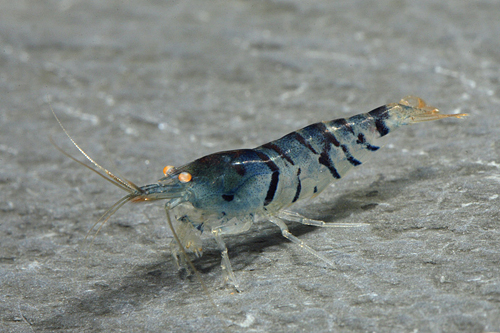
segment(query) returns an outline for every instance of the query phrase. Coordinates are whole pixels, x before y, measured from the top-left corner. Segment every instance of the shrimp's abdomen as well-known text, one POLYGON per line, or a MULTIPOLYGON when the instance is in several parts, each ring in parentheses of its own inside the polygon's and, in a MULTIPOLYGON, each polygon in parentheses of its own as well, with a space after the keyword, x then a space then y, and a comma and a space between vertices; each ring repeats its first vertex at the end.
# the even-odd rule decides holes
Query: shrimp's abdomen
POLYGON ((274 163, 276 169, 274 181, 269 184, 269 188, 275 188, 273 199, 265 202, 266 210, 277 211, 294 203, 299 200, 317 195, 332 182, 342 178, 348 171, 364 163, 380 147, 373 142, 378 138, 382 137, 401 126, 424 121, 436 120, 448 117, 462 117, 466 114, 446 115, 440 114, 437 109, 426 104, 422 99, 412 96, 407 96, 398 103, 394 103, 381 106, 367 113, 359 114, 346 119, 342 118, 330 121, 316 123, 291 133, 279 139, 263 145, 254 150, 265 155, 274 163))

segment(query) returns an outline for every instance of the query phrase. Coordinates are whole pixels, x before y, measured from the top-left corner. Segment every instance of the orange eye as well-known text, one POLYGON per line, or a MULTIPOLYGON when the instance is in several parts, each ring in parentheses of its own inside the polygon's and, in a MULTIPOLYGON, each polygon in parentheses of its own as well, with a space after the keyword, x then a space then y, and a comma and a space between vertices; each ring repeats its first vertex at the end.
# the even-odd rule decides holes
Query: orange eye
POLYGON ((174 166, 168 165, 164 167, 163 172, 165 176, 166 176, 174 170, 174 166))
POLYGON ((178 177, 179 181, 184 182, 182 183, 186 183, 192 180, 192 175, 190 173, 186 172, 181 172, 178 177))

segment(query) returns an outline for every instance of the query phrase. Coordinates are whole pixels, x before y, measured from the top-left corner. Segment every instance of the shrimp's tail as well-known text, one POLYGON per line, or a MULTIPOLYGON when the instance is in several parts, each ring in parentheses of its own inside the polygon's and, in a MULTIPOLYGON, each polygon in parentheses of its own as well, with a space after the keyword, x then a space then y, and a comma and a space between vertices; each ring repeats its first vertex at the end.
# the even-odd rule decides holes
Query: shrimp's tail
POLYGON ((403 122, 407 124, 423 122, 428 121, 432 121, 450 117, 461 118, 469 115, 464 113, 460 114, 440 114, 437 108, 426 104, 424 100, 418 97, 414 96, 406 96, 397 103, 390 104, 388 106, 398 113, 400 113, 399 117, 403 118, 403 122))

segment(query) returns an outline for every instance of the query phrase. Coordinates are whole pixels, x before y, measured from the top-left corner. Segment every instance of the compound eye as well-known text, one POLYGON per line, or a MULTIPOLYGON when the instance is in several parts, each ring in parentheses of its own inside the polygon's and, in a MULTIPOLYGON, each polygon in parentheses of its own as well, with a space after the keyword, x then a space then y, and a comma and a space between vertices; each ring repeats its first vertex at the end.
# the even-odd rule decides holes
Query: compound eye
POLYGON ((178 175, 179 182, 180 181, 184 183, 188 183, 187 182, 191 181, 192 177, 193 176, 189 173, 187 172, 183 172, 178 175))
POLYGON ((163 172, 165 176, 166 176, 174 171, 175 167, 174 169, 174 166, 168 165, 164 167, 163 172))

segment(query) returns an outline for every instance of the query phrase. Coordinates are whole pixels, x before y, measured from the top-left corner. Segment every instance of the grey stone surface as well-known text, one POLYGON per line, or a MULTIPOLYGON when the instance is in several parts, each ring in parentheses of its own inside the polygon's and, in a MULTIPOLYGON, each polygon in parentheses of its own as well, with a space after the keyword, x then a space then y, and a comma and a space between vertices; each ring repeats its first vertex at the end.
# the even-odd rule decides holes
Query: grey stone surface
POLYGON ((0 332, 164 331, 337 332, 361 331, 478 332, 500 330, 500 247, 499 234, 500 142, 499 138, 500 8, 497 1, 275 1, 187 1, 39 0, 0 1, 0 332), (92 224, 124 193, 54 150, 47 136, 77 156, 52 116, 48 100, 76 141, 99 162, 140 184, 156 181, 165 164, 180 165, 203 155, 222 150, 254 147, 313 122, 358 114, 408 95, 417 94, 446 113, 469 112, 471 117, 411 126, 391 135, 386 146, 370 161, 315 199, 296 208, 305 214, 331 222, 367 222, 371 227, 324 230, 291 225, 292 232, 340 265, 335 271, 284 240, 273 226, 263 222, 244 234, 227 239, 234 268, 244 290, 240 295, 221 287, 220 257, 212 240, 206 239, 206 256, 195 262, 219 310, 219 315, 195 278, 179 276, 167 245, 171 239, 161 203, 126 205, 103 227, 89 250, 84 240, 92 224))

